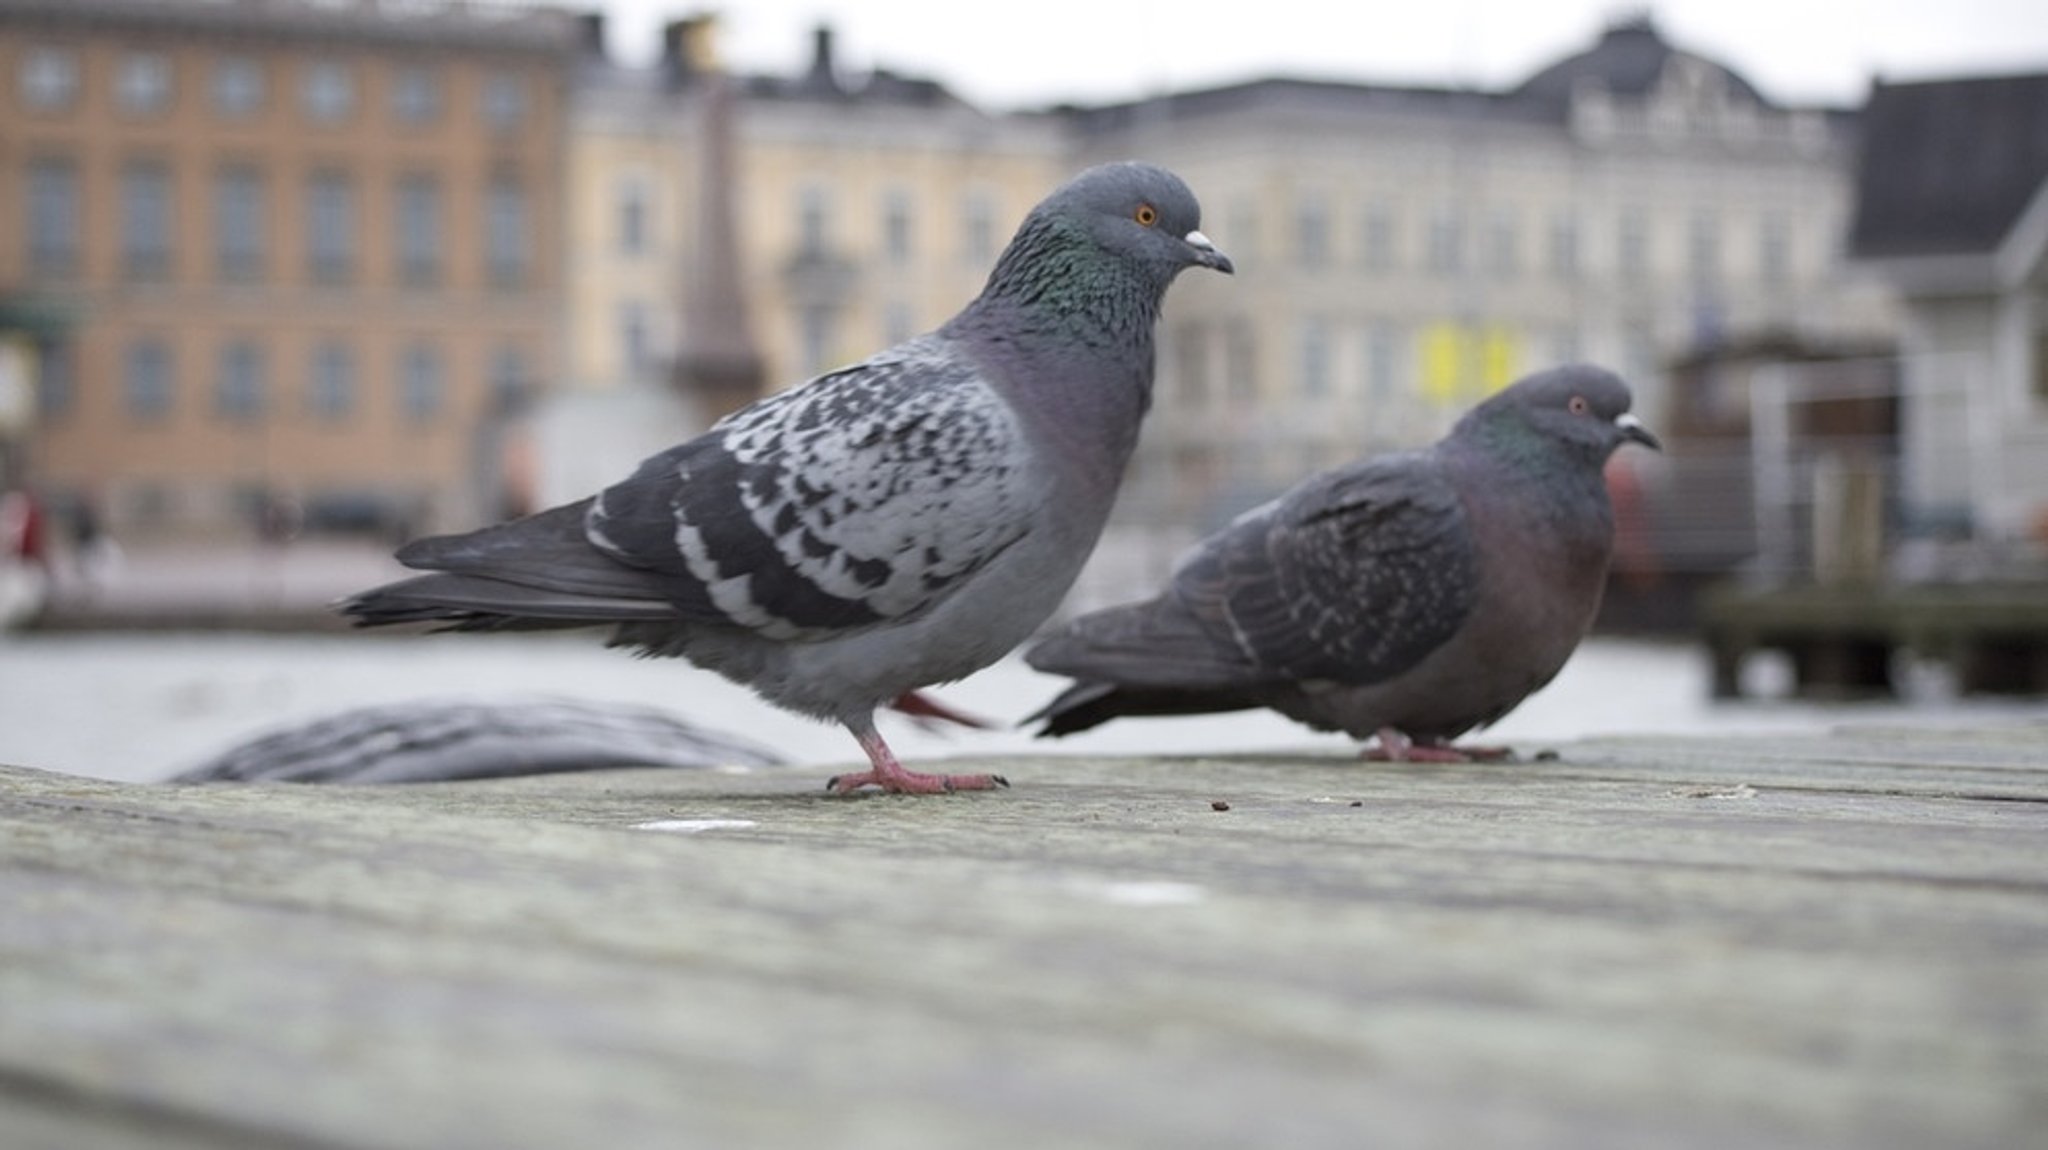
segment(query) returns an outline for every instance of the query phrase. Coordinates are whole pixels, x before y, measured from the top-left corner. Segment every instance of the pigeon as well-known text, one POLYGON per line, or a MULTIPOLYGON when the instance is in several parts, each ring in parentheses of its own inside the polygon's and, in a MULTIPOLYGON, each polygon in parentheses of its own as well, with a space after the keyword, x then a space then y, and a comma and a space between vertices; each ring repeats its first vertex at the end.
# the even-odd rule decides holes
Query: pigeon
POLYGON ((173 783, 262 782, 377 784, 467 780, 626 767, 700 768, 776 766, 783 761, 772 752, 734 736, 708 731, 654 708, 590 700, 542 697, 498 700, 438 699, 363 706, 264 734, 237 745, 171 778, 173 783))
POLYGON ((1040 736, 1063 736, 1121 716, 1208 713, 1266 707, 1315 728, 1379 741, 1368 757, 1427 762, 1506 756, 1505 748, 1458 750, 1451 740, 1499 719, 1554 677, 1587 632, 1599 610, 1615 528, 1603 472, 1609 457, 1623 443, 1662 446, 1630 411, 1631 393, 1620 377, 1594 366, 1566 366, 1524 378, 1474 407, 1430 449, 1371 458, 1317 474, 1198 543, 1178 564, 1165 590, 1152 599, 1083 615, 1034 645, 1025 657, 1033 667, 1077 680, 1026 722, 1044 721, 1040 736))
POLYGON ((363 626, 428 620, 459 631, 610 625, 610 645, 686 659, 751 688, 772 704, 847 727, 871 768, 828 780, 829 790, 934 793, 1008 786, 999 775, 931 775, 903 768, 874 725, 875 708, 985 667, 1025 640, 1055 609, 1098 539, 1152 396, 1155 326, 1167 288, 1184 268, 1235 269, 1200 229, 1199 203, 1178 176, 1155 166, 1124 161, 1083 170, 1030 211, 976 298, 938 329, 739 409, 696 438, 646 459, 630 477, 585 499, 467 534, 419 539, 396 553, 404 565, 432 572, 364 592, 338 605, 363 626))

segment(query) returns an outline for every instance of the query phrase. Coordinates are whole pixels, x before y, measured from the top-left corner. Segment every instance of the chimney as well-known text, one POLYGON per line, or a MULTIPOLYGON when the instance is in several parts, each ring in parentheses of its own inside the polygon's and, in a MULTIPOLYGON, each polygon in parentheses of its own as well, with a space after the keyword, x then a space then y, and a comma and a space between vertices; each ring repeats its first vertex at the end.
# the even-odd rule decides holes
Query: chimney
POLYGON ((836 74, 834 54, 835 33, 830 25, 820 24, 813 30, 813 52, 811 64, 802 83, 804 90, 814 93, 828 93, 837 94, 843 92, 836 74))
POLYGON ((600 11, 586 11, 578 14, 577 18, 579 26, 581 46, 585 55, 595 59, 602 59, 606 57, 605 34, 605 14, 600 11))
POLYGON ((813 30, 813 56, 811 70, 814 75, 832 76, 834 69, 833 51, 834 47, 834 32, 830 25, 821 24, 813 30))

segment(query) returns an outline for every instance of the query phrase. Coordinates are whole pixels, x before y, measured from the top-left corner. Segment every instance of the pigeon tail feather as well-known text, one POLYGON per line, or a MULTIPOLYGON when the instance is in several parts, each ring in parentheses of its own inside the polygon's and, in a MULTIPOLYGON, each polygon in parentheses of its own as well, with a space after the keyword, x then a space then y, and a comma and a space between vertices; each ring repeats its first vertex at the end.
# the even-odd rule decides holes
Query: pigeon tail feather
POLYGON ((1246 710, 1268 705, 1263 697, 1246 690, 1137 687, 1114 683, 1082 681, 1072 685, 1039 710, 1022 720, 1022 725, 1043 722, 1035 737, 1056 738, 1084 731, 1119 717, 1191 715, 1246 710))

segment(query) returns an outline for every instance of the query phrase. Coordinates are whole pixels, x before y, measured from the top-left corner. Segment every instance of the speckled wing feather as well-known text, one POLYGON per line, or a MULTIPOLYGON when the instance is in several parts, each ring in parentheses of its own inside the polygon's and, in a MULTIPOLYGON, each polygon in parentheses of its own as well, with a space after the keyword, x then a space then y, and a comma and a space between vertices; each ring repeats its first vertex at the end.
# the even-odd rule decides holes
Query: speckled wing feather
POLYGON ((1146 603, 1087 615, 1030 652, 1033 667, 1080 678, 1137 686, 1212 689, 1305 680, 1369 683, 1400 673, 1454 634, 1471 609, 1477 587, 1477 562, 1461 503, 1423 454, 1373 460, 1318 477, 1274 502, 1252 510, 1209 539, 1181 563, 1166 593, 1146 603))
POLYGON ((1478 583, 1477 555, 1457 493, 1423 454, 1386 457, 1333 472, 1302 487, 1271 508, 1262 527, 1197 556, 1175 576, 1175 591, 1201 616, 1224 623, 1255 665, 1287 679, 1371 683, 1408 669, 1455 633, 1472 608, 1478 583))
POLYGON ((695 440, 647 460, 631 478, 600 493, 585 518, 589 542, 613 561, 660 575, 666 600, 686 619, 738 626, 775 639, 803 638, 912 616, 934 604, 1028 532, 1041 488, 1014 415, 951 340, 928 335, 742 411, 695 440))

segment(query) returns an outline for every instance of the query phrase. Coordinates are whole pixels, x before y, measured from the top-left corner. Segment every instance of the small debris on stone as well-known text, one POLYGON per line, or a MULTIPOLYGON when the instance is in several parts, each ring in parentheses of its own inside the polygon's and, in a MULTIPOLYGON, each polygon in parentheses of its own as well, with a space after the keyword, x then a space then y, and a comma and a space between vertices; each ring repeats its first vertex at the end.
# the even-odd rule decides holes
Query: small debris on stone
POLYGON ((1230 804, 1223 800, 1214 800, 1211 804, 1211 810, 1221 812, 1230 810, 1230 804))
POLYGON ((1709 787, 1678 792, 1684 797, 1694 799, 1752 799, 1758 794, 1755 788, 1747 784, 1739 784, 1731 787, 1709 787))

